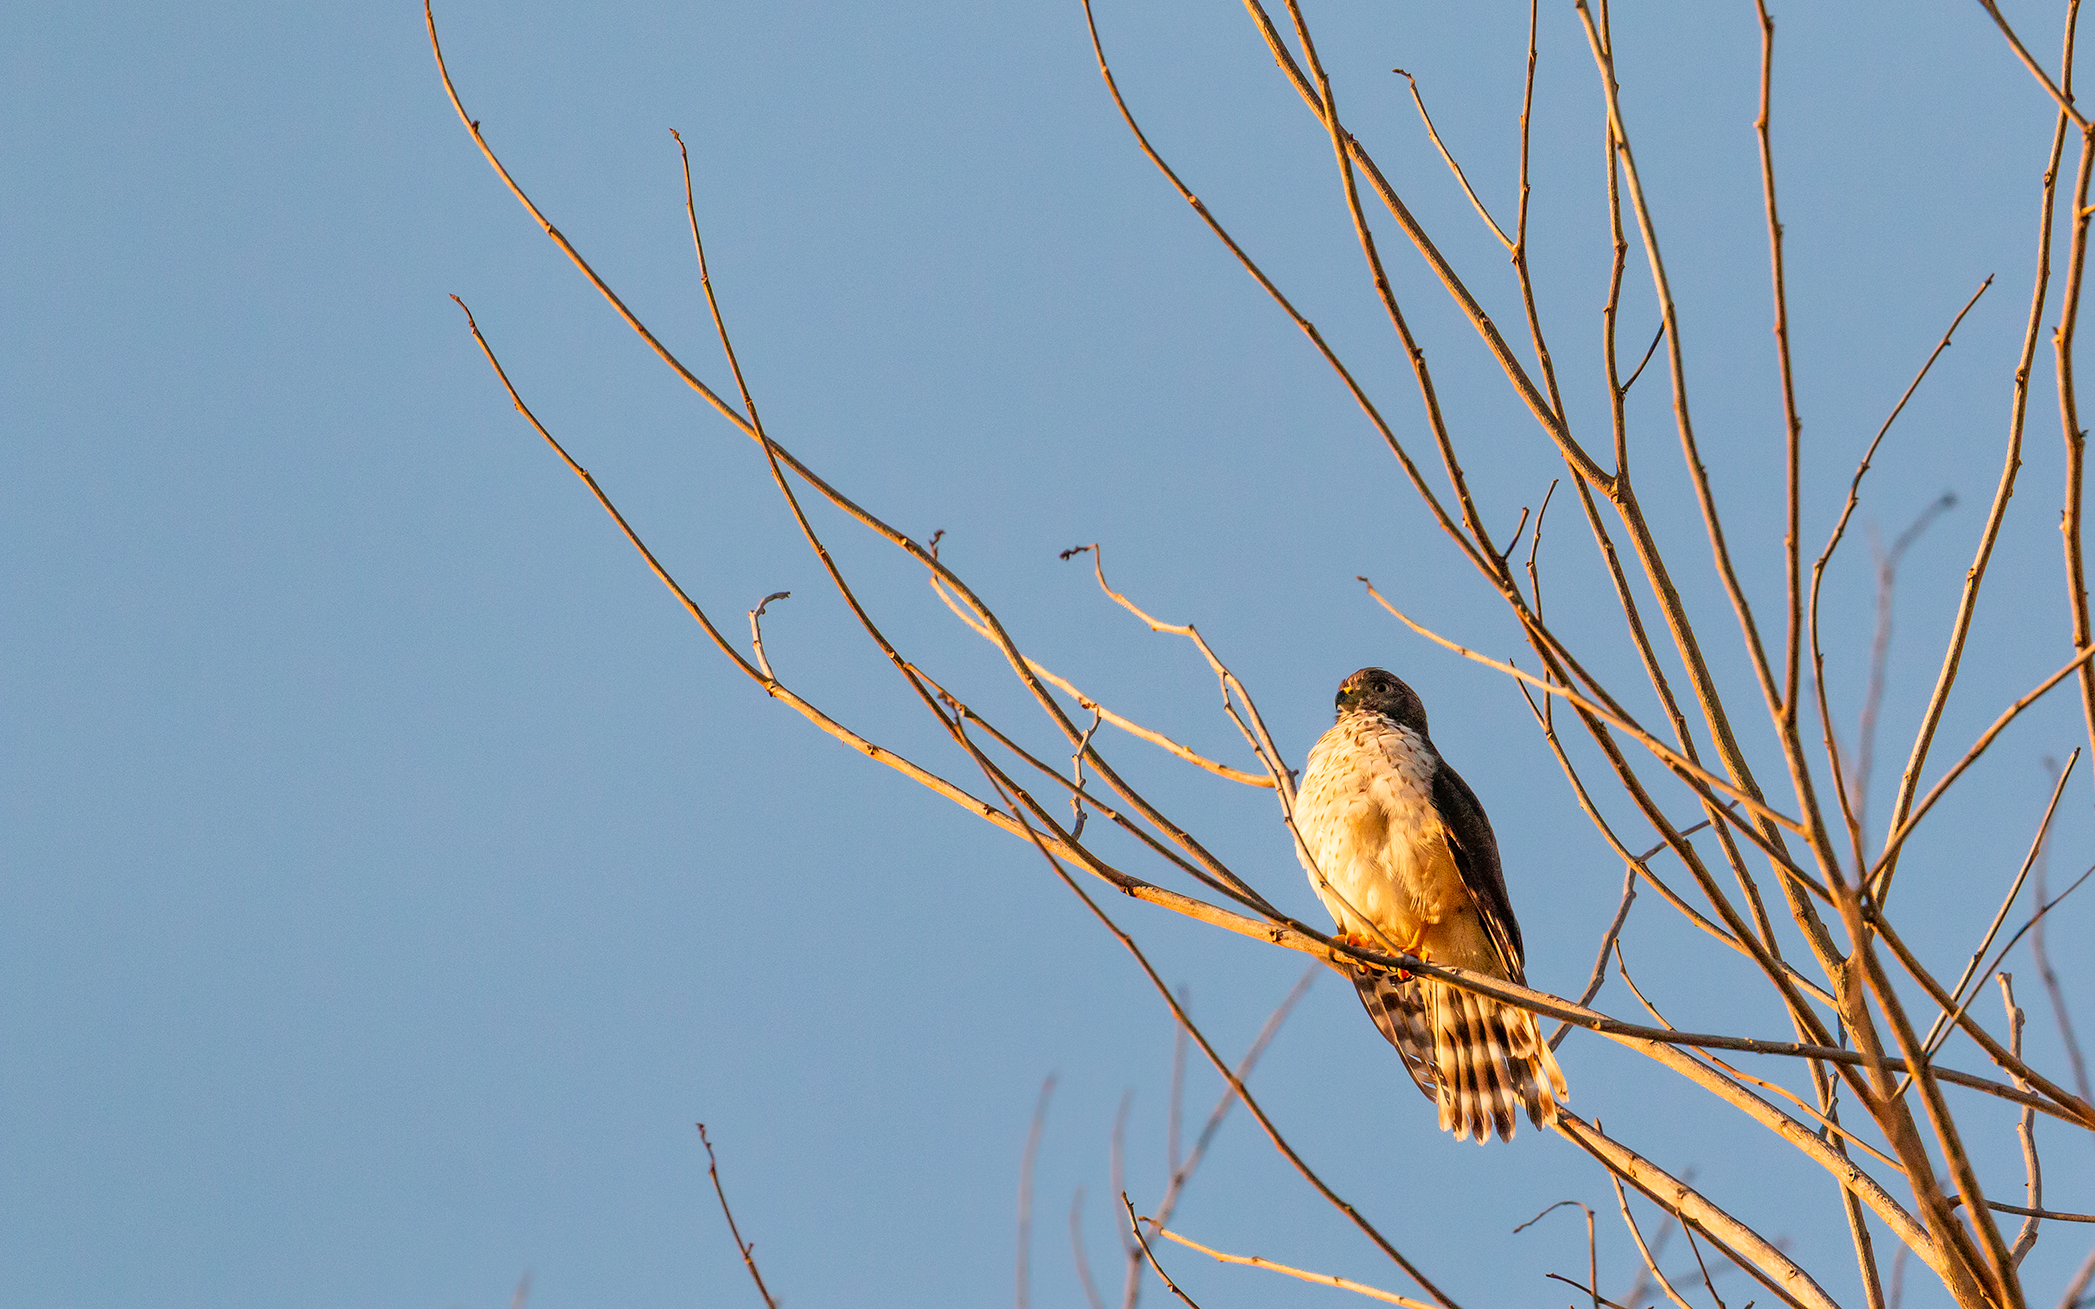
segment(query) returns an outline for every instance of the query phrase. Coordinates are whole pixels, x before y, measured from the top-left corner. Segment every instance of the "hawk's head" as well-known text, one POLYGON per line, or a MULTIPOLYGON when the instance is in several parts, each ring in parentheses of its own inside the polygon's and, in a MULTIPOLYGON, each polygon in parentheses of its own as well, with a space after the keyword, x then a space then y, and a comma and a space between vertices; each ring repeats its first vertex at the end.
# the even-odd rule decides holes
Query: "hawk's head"
POLYGON ((1349 713, 1373 713, 1415 730, 1422 736, 1428 735, 1426 711, 1420 698, 1405 682, 1383 669, 1370 667, 1358 670, 1343 681, 1336 696, 1335 706, 1339 717, 1349 713))

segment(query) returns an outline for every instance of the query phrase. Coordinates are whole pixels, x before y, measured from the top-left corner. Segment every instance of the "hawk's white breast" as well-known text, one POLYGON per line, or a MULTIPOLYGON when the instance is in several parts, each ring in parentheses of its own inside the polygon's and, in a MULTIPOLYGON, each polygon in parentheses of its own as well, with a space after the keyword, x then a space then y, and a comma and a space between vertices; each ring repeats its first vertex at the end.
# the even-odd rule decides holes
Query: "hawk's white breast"
POLYGON ((1294 812, 1312 883, 1342 931, 1385 936, 1398 941, 1414 938, 1421 924, 1433 924, 1467 897, 1447 847, 1445 829, 1433 800, 1433 780, 1440 759, 1420 734, 1375 713, 1345 714, 1312 748, 1294 812))

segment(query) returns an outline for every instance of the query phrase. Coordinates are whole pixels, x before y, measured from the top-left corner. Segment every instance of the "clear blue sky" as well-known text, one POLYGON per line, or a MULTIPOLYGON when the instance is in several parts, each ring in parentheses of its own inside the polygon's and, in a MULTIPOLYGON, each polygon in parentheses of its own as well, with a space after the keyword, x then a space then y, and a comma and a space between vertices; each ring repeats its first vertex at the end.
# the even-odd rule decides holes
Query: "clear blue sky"
MULTIPOLYGON (((756 1304, 707 1185, 694 1122, 712 1129, 746 1236, 790 1306, 1008 1302, 1019 1157, 1040 1079, 1060 1073, 1038 1166, 1033 1303, 1077 1304, 1065 1217, 1081 1184, 1094 1268, 1118 1284, 1107 1138, 1130 1087, 1128 1182, 1140 1205, 1160 1191, 1172 1032, 1139 972, 1027 849, 813 731, 720 659, 506 402, 446 294, 464 296, 526 395, 731 635, 759 596, 790 589, 766 625, 780 675, 857 728, 968 776, 850 623, 742 441, 650 357, 503 191, 442 98, 416 5, 82 5, 16 0, 0 18, 0 440, 0 1288, 0 1303, 45 1306, 499 1306, 529 1269, 535 1305, 756 1304)), ((1059 549, 1100 540, 1113 580, 1164 618, 1195 621, 1252 687, 1284 749, 1300 760, 1348 670, 1383 663, 1424 693, 1439 742, 1494 814, 1537 985, 1576 992, 1621 880, 1505 682, 1413 638, 1363 599, 1357 573, 1465 642, 1505 655, 1516 641, 1314 354, 1138 154, 1102 91, 1077 5, 565 5, 452 0, 437 11, 461 93, 523 184, 668 342, 722 387, 687 242, 671 127, 689 140, 715 279, 770 429, 800 456, 963 571, 1046 663, 1115 706, 1245 765, 1197 656, 1110 607, 1059 549)), ((2051 109, 1972 3, 1814 6, 1782 3, 1777 118, 1810 476, 1805 538, 1822 541, 1855 457, 1954 311, 1989 272, 2000 277, 1896 431, 1861 510, 1889 536, 1945 489, 1963 498, 1908 557, 1879 783, 1896 773, 1998 465, 2051 109)), ((1749 5, 1619 7, 1626 109, 1665 228, 1702 432, 1755 593, 1776 613, 1775 391, 1752 134, 1758 34, 1749 5)), ((1611 1201, 1597 1170, 1554 1137, 1480 1149, 1446 1140, 1345 987, 1321 979, 1253 1082, 1326 1176, 1467 1305, 1555 1304, 1585 1260, 1576 1220, 1505 1234, 1552 1200, 1611 1201)), ((1099 17, 1129 98, 1158 144, 1418 440, 1416 399, 1360 271, 1327 147, 1235 6, 1102 2, 1099 17)), ((1503 258, 1426 144, 1395 65, 1411 68, 1486 201, 1510 219, 1525 6, 1316 5, 1342 108, 1497 312, 1516 313, 1503 258)), ((1857 1299, 1831 1185, 1744 1122, 1594 1039, 1564 1047, 1574 1106, 1783 1236, 1842 1300, 1857 1299)), ((1595 78, 1570 6, 1550 0, 1537 90, 1534 263, 1583 431, 1601 430, 1594 378, 1605 241, 1595 78)), ((2078 716, 2064 696, 2012 732, 1901 876, 1915 944, 1954 968, 2023 849, 2078 716)), ((2064 660, 2054 402, 2040 385, 2023 482, 1945 749, 2064 660)), ((1184 1230, 1219 1244, 1408 1289, 1236 1119, 1180 1211, 1184 1230)), ((1540 436, 1394 231, 1382 239, 1501 532, 1554 475, 1540 436)), ((1302 961, 1124 902, 1112 904, 1225 1051, 1241 1051, 1302 961)), ((900 644, 969 698, 1027 721, 992 653, 944 613, 915 569, 826 510, 816 517, 900 644)), ((1117 738, 1113 757, 1292 911, 1318 915, 1269 802, 1117 738)), ((1780 1017, 1646 896, 1624 940, 1680 1025, 1785 1034, 1780 1017)), ((1552 514, 1552 604, 1632 688, 1575 514, 1552 514)), ((1872 591, 1861 537, 1828 591, 1844 732, 1859 701, 1872 591)), ((1657 514, 1724 670, 1745 671, 1686 505, 1657 514)), ((1172 1261, 1204 1304, 1332 1304, 1335 1293, 1194 1263, 1172 1261)), ((1639 384, 1634 419, 1647 500, 1680 490, 1656 372, 1639 384)), ((2095 1023, 2094 895, 2061 911, 2052 937, 2086 1023, 2095 1023)), ((2052 1204, 2095 1210, 2095 1166, 2052 1133, 2052 1204)), ((2087 1237, 2053 1228, 2024 1269, 2047 1305, 2087 1237)), ((2086 780, 2060 820, 2054 887, 2091 859, 2086 780)), ((1978 1147, 1996 1187, 2020 1191, 2008 1118, 1991 1113, 1978 1147)), ((1641 347, 1656 318, 1633 263, 1623 331, 1641 347)), ((1632 1255, 1603 1223, 1603 1289, 1626 1289, 1632 1255)), ((2055 51, 2050 6, 2014 5, 2035 48, 2055 51)), ((1218 1083, 1196 1067, 1188 1113, 1204 1114, 1218 1083)))

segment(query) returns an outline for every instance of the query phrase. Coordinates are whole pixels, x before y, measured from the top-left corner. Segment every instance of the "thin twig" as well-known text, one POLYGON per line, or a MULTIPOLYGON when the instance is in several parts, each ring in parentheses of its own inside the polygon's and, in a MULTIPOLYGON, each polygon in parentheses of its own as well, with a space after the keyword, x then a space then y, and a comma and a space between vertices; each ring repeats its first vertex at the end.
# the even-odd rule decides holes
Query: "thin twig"
MULTIPOLYGON (((2071 204, 2072 222, 2059 318, 2052 335, 2055 364, 2055 389, 2065 449, 2064 505, 2060 523, 2072 636, 2076 649, 2095 650, 2095 623, 2091 623, 2084 542, 2087 433, 2079 419, 2075 348, 2090 237, 2090 188, 2095 176, 2095 128, 2082 121, 2082 140, 2071 204)), ((2095 664, 2082 664, 2079 674, 2084 728, 2095 744, 2095 664)), ((2073 99, 2070 49, 2063 61, 2059 89, 2063 107, 2070 108, 2073 99)), ((2069 41, 2076 10, 2068 6, 2069 41)), ((2002 20, 2003 31, 2014 37, 2002 20)))
MULTIPOLYGON (((2036 1075, 2017 1057, 2010 1056, 1967 1017, 1966 1011, 1977 994, 1976 990, 1959 1004, 1941 1003, 1941 1010, 1951 1022, 1968 1033, 2021 1083, 2036 1082, 2063 1105, 2071 1106, 2071 1099, 2048 1081, 2036 1075)), ((2056 899, 2041 904, 2032 916, 2001 947, 1980 975, 1990 975, 2025 934, 2040 924, 2052 909, 2095 874, 2095 867, 2091 867, 2056 899)), ((1939 984, 1930 977, 1923 976, 1894 933, 1880 925, 1901 961, 1933 995, 1942 996, 1939 984)), ((2095 1129, 2095 1116, 2067 1114, 2067 1119, 2095 1129)), ((1897 1088, 1901 1093, 1910 1082, 1910 1076, 1897 1088)), ((2082 1108, 2089 1103, 2083 1097, 2082 1108)))
POLYGON ((766 596, 748 613, 755 664, 766 678, 776 680, 764 649, 760 621, 771 602, 791 597, 789 591, 777 591, 766 596))
POLYGON ((1629 1307, 1620 1305, 1603 1297, 1595 1290, 1573 1279, 1554 1272, 1544 1274, 1545 1278, 1562 1282, 1580 1291, 1589 1293, 1597 1309, 1601 1306, 1606 1306, 1606 1309, 1629 1309, 1629 1307))
MULTIPOLYGON (((2055 782, 2054 789, 2029 850, 2001 905, 1950 994, 1960 1000, 1959 1011, 1970 1002, 1964 996, 1965 988, 1980 972, 1980 963, 2010 911, 2047 840, 2050 825, 2073 767, 2080 754, 2078 746, 2055 782)), ((1950 1013, 1937 1015, 1923 1044, 1931 1054, 1938 1047, 1953 1019, 1950 1013)), ((2037 894, 2039 905, 2043 903, 2040 890, 2037 894)))
MULTIPOLYGON (((1594 966, 1587 985, 1580 995, 1578 1004, 1590 1005, 1604 983, 1606 961, 1622 930, 1635 897, 1638 872, 1638 862, 1626 866, 1623 891, 1615 914, 1603 935, 1594 966)), ((1570 1029, 1570 1024, 1565 1023, 1550 1038, 1552 1051, 1558 1048, 1570 1029)), ((1661 845, 1653 848, 1644 858, 1649 858, 1665 847, 1661 845)))
MULTIPOLYGON (((1504 558, 1492 545, 1458 458, 1425 354, 1400 307, 1360 199, 1354 159, 1349 143, 1354 139, 1342 126, 1335 99, 1335 92, 1298 0, 1283 0, 1315 82, 1318 108, 1340 176, 1342 195, 1374 289, 1397 336, 1420 393, 1431 434, 1462 515, 1465 530, 1471 544, 1464 551, 1477 561, 1505 598, 1518 609, 1518 593, 1507 572, 1504 558)), ((1562 405, 1552 401, 1552 412, 1560 427, 1563 421, 1562 405)))
POLYGON ((1043 1079, 1027 1136, 1021 1162, 1018 1203, 1016 1257, 1016 1309, 1027 1309, 1030 1301, 1030 1243, 1035 1161, 1043 1133, 1048 1106, 1058 1077, 1052 1073, 1043 1079))
MULTIPOLYGON (((2012 935, 1996 956, 1988 971, 1995 967, 2024 935, 2038 929, 2049 912, 2077 890, 2095 874, 2095 866, 2085 871, 2057 897, 2044 901, 2028 920, 2012 935)), ((2086 1089, 2083 1078, 2082 1089, 2086 1089)))
MULTIPOLYGON (((1642 1258, 1644 1267, 1665 1293, 1681 1309, 1694 1309, 1676 1290, 1658 1265, 1655 1252, 1646 1242, 1628 1204, 1620 1176, 1609 1175, 1615 1191, 1622 1215, 1642 1258)), ((1646 1276, 1641 1273, 1627 1297, 1633 1308, 1642 1293, 1646 1276)), ((1669 1210, 1667 1226, 1660 1232, 1659 1243, 1662 1248, 1665 1239, 1677 1218, 1669 1210)))
POLYGON ((1433 1309, 1423 1302, 1334 1275, 1303 1270, 1256 1256, 1234 1255, 1214 1249, 1168 1229, 1160 1229, 1160 1234, 1172 1241, 1207 1255, 1221 1262, 1264 1269, 1317 1284, 1330 1286, 1409 1309, 1433 1309))
MULTIPOLYGON (((1526 570, 1529 577, 1534 612, 1538 622, 1543 619, 1543 605, 1542 588, 1539 577, 1538 558, 1545 516, 1561 479, 1553 478, 1535 514, 1534 534, 1530 537, 1530 548, 1526 564, 1526 570)), ((1540 0, 1530 0, 1536 4, 1540 0)))
MULTIPOLYGON (((1038 661, 1028 657, 1025 663, 1037 676, 1071 696, 1080 706, 1119 728, 1209 772, 1246 785, 1269 788, 1274 784, 1268 775, 1240 770, 1209 759, 1167 736, 1139 724, 1096 701, 1038 661)), ((974 619, 944 587, 938 577, 932 576, 931 585, 951 610, 972 629, 994 644, 997 638, 987 627, 974 619)))
POLYGON ((1523 298, 1523 307, 1538 365, 1549 394, 1549 399, 1560 427, 1566 423, 1565 407, 1541 324, 1528 259, 1527 236, 1530 201, 1530 129, 1538 58, 1539 0, 1530 0, 1530 8, 1522 102, 1519 123, 1520 133, 1516 230, 1511 259, 1523 298))
MULTIPOLYGON (((1375 601, 1418 634, 1463 657, 1491 667, 1558 697, 1631 736, 1691 786, 1720 791, 1762 818, 1799 835, 1809 835, 1806 825, 1773 809, 1760 800, 1682 756, 1633 723, 1593 703, 1567 687, 1557 685, 1465 647, 1417 623, 1385 599, 1368 578, 1358 577, 1375 601)), ((2095 654, 2092 649, 2038 690, 2047 690, 2075 666, 2095 654)))
POLYGON ((2079 650, 2074 658, 2005 710, 1936 784, 1890 836, 1867 881, 1874 885, 1890 867, 1899 849, 1932 807, 1950 787, 1985 751, 2005 728, 2023 712, 2067 677, 2095 660, 2095 644, 2079 650))
MULTIPOLYGON (((2034 1139, 2034 1111, 2026 1107, 2018 1119, 2018 1136, 2025 1164, 2025 1196, 2032 1213, 2027 1217, 2010 1249, 2011 1260, 2018 1269, 2038 1237, 2039 1220, 2037 1213, 2043 1206, 2041 1165, 2034 1139)), ((2025 1017, 2014 996, 2012 975, 2003 971, 1997 975, 2010 1030, 2010 1051, 2019 1058, 2022 1053, 2022 1039, 2025 1017)))
MULTIPOLYGON (((2056 120, 2048 163, 2042 177, 2035 270, 2022 344, 2014 377, 2009 427, 2000 476, 1970 567, 1966 571, 1942 663, 1902 773, 1890 819, 1894 827, 1906 818, 1950 694, 1957 681, 1982 585, 1986 579, 2021 467, 2031 381, 2050 283, 2057 174, 2063 155, 2068 119, 2062 112, 2056 120)), ((2063 43, 2063 70, 2070 86, 2078 0, 2068 0, 2063 43)), ((1889 869, 1882 883, 1873 890, 1880 902, 1885 898, 1891 874, 1889 869)), ((1823 689, 1820 694, 1822 720, 1828 724, 1823 689)))
MULTIPOLYGON (((2061 89, 2035 61, 2000 11, 1995 0, 1978 0, 1979 4, 1994 19, 2019 59, 2058 104, 2062 113, 2085 133, 2091 131, 2091 125, 2077 110, 2069 93, 2061 89)), ((2070 71, 2066 85, 2070 88, 2070 71)))
MULTIPOLYGON (((1890 947, 1900 964, 1943 1010, 1952 1010, 1958 1026, 1968 1034, 1994 1062, 2019 1080, 2027 1081, 2045 1096, 2047 1102, 2062 1111, 2057 1115, 2088 1129, 2095 1129, 2095 1105, 2077 1098, 2012 1055, 1982 1027, 1969 1018, 1918 960, 1880 913, 1870 920, 1876 937, 1890 947)), ((2036 911, 2039 918, 2095 874, 2093 866, 2064 893, 2036 911)), ((2001 948, 2001 953, 1986 971, 1993 972, 2000 957, 2013 947, 2020 937, 2036 920, 2035 916, 2001 948)), ((1924 1060, 1918 1058, 1908 1064, 1916 1070, 1930 1069, 1936 1079, 1953 1080, 1924 1060)), ((2005 1097, 2026 1102, 2019 1092, 2005 1097)))
POLYGON ((1569 1206, 1574 1206, 1584 1212, 1588 1235, 1589 1257, 1589 1281, 1593 1285, 1589 1289, 1592 1297, 1594 1309, 1600 1309, 1604 1303, 1609 1303, 1598 1293, 1597 1258, 1597 1246, 1594 1211, 1591 1206, 1575 1200, 1562 1200, 1549 1205, 1532 1218, 1512 1229, 1514 1235, 1533 1225, 1558 1208, 1569 1206))
MULTIPOLYGON (((1352 134, 1341 131, 1337 134, 1348 156, 1480 336, 1510 383, 1580 477, 1607 488, 1613 480, 1573 438, 1562 414, 1532 381, 1498 328, 1398 194, 1364 146, 1352 134)), ((1245 7, 1279 66, 1306 107, 1327 127, 1324 96, 1295 60, 1260 0, 1244 0, 1245 7)), ((1444 521, 1444 530, 1455 536, 1455 529, 1444 521)), ((1429 503, 1438 508, 1438 501, 1428 496, 1429 503)), ((1191 192, 1181 191, 1191 201, 1191 192)))
POLYGON ((1683 1228, 1684 1235, 1695 1257, 1706 1287, 1718 1309, 1726 1309, 1724 1302, 1716 1290, 1711 1275, 1695 1238, 1692 1225, 1683 1228))
POLYGON ((1786 1099, 1829 1131, 1893 1169, 1898 1169, 1902 1166, 1832 1117, 1777 1083, 1750 1074, 1714 1054, 1704 1054, 1705 1058, 1728 1075, 1786 1099))
MULTIPOLYGON (((2083 1223, 2095 1223, 2095 1214, 2087 1214, 2029 1208, 1989 1200, 1986 1207, 1994 1211, 2061 1221, 2083 1223)), ((1963 1203, 1961 1196, 1953 1195, 1948 1198, 1953 1207, 1963 1203)))
POLYGON ((1628 379, 1621 384, 1620 391, 1625 395, 1649 362, 1665 335, 1666 325, 1662 322, 1655 333, 1651 343, 1628 379))
POLYGON ((1416 76, 1401 68, 1392 68, 1392 72, 1406 78, 1414 100, 1430 138, 1478 213, 1509 252, 1515 250, 1515 240, 1506 235, 1489 213, 1486 207, 1469 182, 1461 167, 1441 139, 1423 101, 1416 76))
POLYGON ((1271 783, 1279 792, 1284 808, 1291 812, 1294 794, 1292 771, 1287 768, 1247 689, 1215 652, 1193 623, 1177 624, 1158 619, 1134 603, 1127 595, 1111 587, 1103 576, 1102 547, 1096 542, 1064 552, 1063 558, 1086 552, 1091 553, 1095 580, 1103 593, 1156 632, 1183 636, 1195 646, 1216 678, 1224 712, 1267 769, 1271 783))
POLYGON ((709 1162, 709 1175, 739 1254, 743 1261, 768 1309, 777 1309, 777 1302, 768 1290, 753 1258, 753 1242, 745 1242, 741 1237, 720 1178, 715 1153, 707 1134, 706 1126, 701 1122, 697 1126, 709 1162))
POLYGON ((1141 1220, 1137 1216, 1127 1195, 1123 1190, 1121 1196, 1135 1241, 1139 1243, 1141 1251, 1150 1265, 1172 1293, 1190 1309, 1199 1309, 1198 1305, 1177 1285, 1157 1260, 1140 1230, 1141 1220))
POLYGON ((1783 548, 1786 607, 1783 688, 1778 717, 1785 736, 1797 735, 1801 643, 1804 618, 1800 520, 1800 439, 1802 427, 1796 397, 1789 337, 1783 232, 1779 214, 1771 129, 1772 79, 1775 25, 1764 0, 1755 0, 1761 39, 1759 112, 1755 121, 1769 241, 1773 320, 1784 423, 1785 525, 1783 548))
MULTIPOLYGON (((1941 354, 1950 346, 1956 329, 1993 282, 1990 274, 1958 313, 1913 378, 1866 449, 1851 480, 1848 495, 1829 539, 1813 566, 1808 615, 1811 650, 1824 744, 1858 867, 1862 864, 1861 803, 1849 791, 1849 770, 1842 765, 1837 741, 1833 734, 1831 714, 1824 676, 1824 658, 1819 641, 1819 604, 1824 574, 1859 503, 1860 487, 1884 438, 1941 354)), ((1997 533, 2003 503, 1997 500, 1988 522, 1988 532, 1997 533)), ((1903 816, 1911 797, 1902 790, 1894 821, 1903 816)), ((1979 575, 1984 573, 1983 546, 1979 575)), ((2006 484, 2012 486, 2012 468, 2006 484)))

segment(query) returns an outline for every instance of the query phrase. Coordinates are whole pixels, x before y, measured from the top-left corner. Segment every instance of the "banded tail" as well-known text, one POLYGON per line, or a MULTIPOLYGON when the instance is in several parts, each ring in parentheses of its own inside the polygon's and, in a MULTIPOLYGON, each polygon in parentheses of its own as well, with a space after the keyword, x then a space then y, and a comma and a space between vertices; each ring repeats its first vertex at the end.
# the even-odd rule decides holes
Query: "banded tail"
POLYGON ((1554 1126, 1559 1102, 1569 1098, 1566 1082, 1531 1013, 1435 980, 1363 969, 1354 974, 1363 1006, 1398 1052, 1419 1090, 1438 1105, 1440 1129, 1483 1144, 1494 1130, 1503 1141, 1514 1137, 1516 1108, 1524 1111, 1539 1129, 1554 1126))

